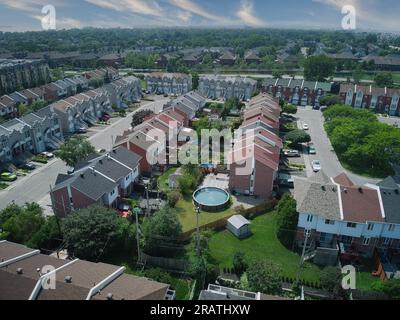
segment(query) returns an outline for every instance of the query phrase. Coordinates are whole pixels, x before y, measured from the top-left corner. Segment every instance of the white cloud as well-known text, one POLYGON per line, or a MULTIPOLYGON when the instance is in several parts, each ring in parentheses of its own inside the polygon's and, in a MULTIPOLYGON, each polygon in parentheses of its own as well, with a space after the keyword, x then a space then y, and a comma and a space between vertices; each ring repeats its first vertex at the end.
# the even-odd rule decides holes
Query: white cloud
POLYGON ((191 20, 193 16, 193 14, 191 12, 187 11, 180 11, 177 13, 177 17, 182 21, 186 23, 189 23, 191 20))
POLYGON ((254 5, 252 1, 248 0, 242 0, 241 6, 239 10, 236 14, 241 20, 245 25, 255 27, 266 27, 267 23, 263 20, 255 16, 254 11, 254 5))
POLYGON ((222 25, 231 24, 232 24, 232 20, 212 13, 192 1, 188 0, 169 0, 170 4, 183 10, 199 16, 212 21, 217 22, 222 25))
POLYGON ((129 12, 139 14, 149 15, 156 16, 163 16, 163 10, 160 6, 157 1, 151 0, 116 0, 112 1, 108 0, 84 0, 87 2, 100 7, 120 12, 129 12))

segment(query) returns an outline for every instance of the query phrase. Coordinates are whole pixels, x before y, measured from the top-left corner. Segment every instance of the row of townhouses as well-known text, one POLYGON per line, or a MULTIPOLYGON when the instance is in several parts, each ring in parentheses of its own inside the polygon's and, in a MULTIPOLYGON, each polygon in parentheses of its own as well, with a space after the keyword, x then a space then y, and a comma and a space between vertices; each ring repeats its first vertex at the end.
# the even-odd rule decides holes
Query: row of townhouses
POLYGON ((196 113, 204 107, 206 103, 206 99, 195 91, 192 91, 180 97, 165 105, 163 110, 160 114, 152 116, 140 125, 125 132, 116 138, 115 145, 124 147, 136 153, 141 157, 140 166, 141 173, 145 175, 151 175, 152 171, 157 170, 163 170, 168 164, 178 160, 172 156, 176 154, 172 152, 179 144, 187 142, 191 137, 190 132, 191 122, 195 119, 196 113))
POLYGON ((52 106, 48 106, 34 113, 29 114, 21 118, 15 118, 0 125, 0 163, 14 162, 16 164, 22 164, 29 155, 33 154, 37 154, 47 150, 54 150, 60 145, 63 140, 63 132, 62 134, 60 119, 52 106))
POLYGON ((382 88, 368 86, 349 84, 341 84, 340 89, 340 95, 342 102, 355 108, 364 108, 372 110, 379 113, 386 113, 392 116, 400 116, 400 89, 382 88))
POLYGON ((134 77, 126 77, 112 82, 100 88, 94 90, 90 90, 58 101, 38 111, 19 118, 12 119, 0 125, 0 142, 2 147, 0 151, 0 162, 4 163, 11 162, 18 164, 23 163, 26 158, 32 154, 37 154, 47 150, 52 150, 57 149, 62 142, 64 134, 71 134, 95 124, 106 113, 112 113, 112 104, 124 106, 126 102, 139 101, 141 98, 141 93, 139 80, 134 77))
POLYGON ((120 78, 117 70, 110 67, 99 69, 85 73, 82 75, 76 75, 52 82, 41 86, 14 92, 0 97, 0 116, 7 118, 13 118, 18 116, 18 110, 19 106, 28 106, 38 101, 43 101, 49 103, 89 90, 89 80, 94 77, 102 80, 107 83, 109 82, 116 81, 120 78))
POLYGON ((134 276, 125 273, 125 267, 101 263, 96 263, 78 259, 66 260, 47 255, 41 254, 39 250, 35 250, 22 245, 6 241, 0 241, 0 300, 175 300, 175 293, 168 284, 156 282, 146 278, 134 276))
POLYGON ((0 94, 10 93, 20 88, 27 88, 47 84, 50 80, 50 72, 48 64, 43 60, 22 60, 0 59, 0 94))
POLYGON ((234 143, 233 150, 230 156, 230 172, 229 187, 231 191, 238 194, 253 195, 261 198, 268 199, 273 195, 274 183, 277 177, 281 151, 283 147, 283 143, 279 136, 280 117, 281 109, 277 100, 266 94, 261 94, 251 100, 243 115, 243 122, 235 138, 234 143))
POLYGON ((336 264, 339 258, 351 260, 360 256, 372 257, 377 249, 388 254, 388 260, 395 255, 399 258, 400 242, 400 184, 390 177, 375 185, 369 184, 362 186, 355 185, 345 173, 333 178, 329 178, 321 171, 308 179, 302 178, 295 178, 294 187, 294 196, 297 202, 297 211, 299 212, 298 229, 296 241, 299 247, 306 246, 317 264, 336 264))
POLYGON ((81 209, 97 203, 112 208, 117 208, 121 198, 130 195, 133 190, 133 186, 140 174, 140 169, 139 164, 141 160, 140 156, 125 148, 119 147, 106 154, 94 154, 78 164, 74 169, 74 173, 69 175, 59 174, 54 186, 50 191, 54 211, 57 216, 64 219, 68 214, 75 210, 81 209))
POLYGON ((200 77, 199 84, 199 92, 204 96, 211 99, 226 99, 237 98, 241 100, 250 100, 252 96, 257 90, 257 81, 246 77, 232 76, 222 76, 216 75, 214 76, 204 76, 200 77))
POLYGON ((147 88, 151 93, 165 94, 172 95, 170 94, 178 95, 182 95, 187 93, 192 90, 192 76, 187 74, 177 73, 164 73, 157 72, 146 75, 145 79, 147 83, 147 88))
POLYGON ((294 105, 307 106, 307 105, 316 106, 320 106, 319 101, 320 98, 328 93, 330 93, 332 88, 332 84, 327 82, 321 82, 300 80, 290 78, 292 79, 264 79, 262 86, 262 91, 270 94, 274 97, 282 99, 285 101, 294 105))

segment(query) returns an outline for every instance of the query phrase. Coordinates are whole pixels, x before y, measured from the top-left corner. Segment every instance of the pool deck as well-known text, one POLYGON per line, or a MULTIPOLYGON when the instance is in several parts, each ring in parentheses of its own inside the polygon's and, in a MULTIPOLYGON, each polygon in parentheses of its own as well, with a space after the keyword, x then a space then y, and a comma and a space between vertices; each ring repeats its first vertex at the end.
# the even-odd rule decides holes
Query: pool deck
MULTIPOLYGON (((203 182, 200 188, 207 187, 214 187, 222 189, 226 191, 230 194, 229 189, 229 174, 221 174, 213 175, 215 174, 210 174, 205 177, 203 182)), ((247 196, 240 196, 238 197, 231 195, 233 203, 233 207, 242 206, 246 209, 256 206, 264 202, 262 199, 257 199, 253 197, 247 196)))

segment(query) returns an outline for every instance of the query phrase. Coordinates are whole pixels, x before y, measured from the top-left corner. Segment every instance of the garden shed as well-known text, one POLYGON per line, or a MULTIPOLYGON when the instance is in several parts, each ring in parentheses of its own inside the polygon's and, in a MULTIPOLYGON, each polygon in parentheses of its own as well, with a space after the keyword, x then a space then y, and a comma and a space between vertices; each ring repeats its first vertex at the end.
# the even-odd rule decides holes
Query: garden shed
POLYGON ((250 227, 251 223, 245 218, 241 215, 236 215, 227 220, 227 229, 233 233, 234 235, 240 239, 246 238, 246 237, 250 236, 251 232, 250 227))

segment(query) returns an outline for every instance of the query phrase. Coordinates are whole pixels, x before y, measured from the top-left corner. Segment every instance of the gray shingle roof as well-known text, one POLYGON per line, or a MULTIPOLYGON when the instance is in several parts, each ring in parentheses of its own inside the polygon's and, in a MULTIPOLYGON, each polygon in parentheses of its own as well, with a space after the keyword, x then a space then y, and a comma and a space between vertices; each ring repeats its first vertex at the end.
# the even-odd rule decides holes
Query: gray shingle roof
POLYGON ((112 191, 118 185, 100 174, 93 172, 90 168, 83 173, 75 175, 75 180, 71 183, 71 187, 72 187, 86 195, 90 197, 91 199, 96 200, 100 199, 103 195, 112 191))
POLYGON ((115 161, 111 158, 106 156, 99 160, 94 167, 96 171, 97 171, 117 182, 119 179, 124 178, 130 174, 131 170, 115 161))
POLYGON ((118 161, 131 168, 132 169, 136 168, 141 158, 140 156, 124 147, 120 147, 110 152, 110 157, 118 161))
POLYGON ((400 188, 392 177, 389 177, 376 185, 380 187, 380 192, 384 209, 386 220, 389 223, 400 224, 400 188))
POLYGON ((326 175, 322 173, 318 173, 313 175, 310 179, 298 178, 294 178, 294 197, 297 202, 297 211, 300 213, 306 213, 321 216, 327 219, 340 220, 341 218, 340 206, 338 192, 338 187, 330 181, 326 175))

